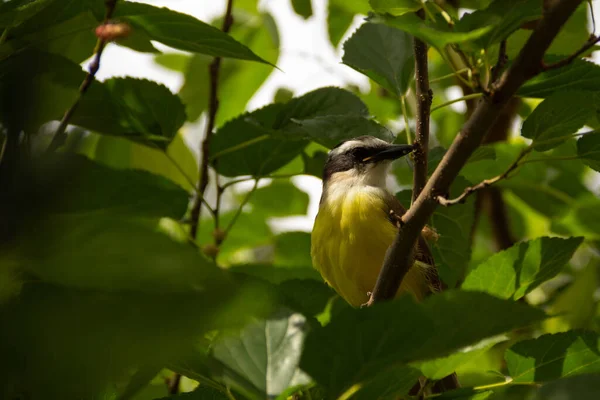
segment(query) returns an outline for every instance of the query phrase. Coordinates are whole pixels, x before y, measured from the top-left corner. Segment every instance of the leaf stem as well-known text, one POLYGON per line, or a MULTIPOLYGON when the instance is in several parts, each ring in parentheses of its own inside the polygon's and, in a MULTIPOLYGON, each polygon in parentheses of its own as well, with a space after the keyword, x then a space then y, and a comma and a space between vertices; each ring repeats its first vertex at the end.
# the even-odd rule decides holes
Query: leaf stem
POLYGON ((455 77, 463 73, 471 71, 470 68, 466 67, 468 68, 463 68, 456 71, 452 73, 435 78, 430 80, 430 83, 435 83, 443 80, 449 78, 455 77))
POLYGON ((251 190, 247 194, 240 204, 235 214, 229 223, 224 231, 224 237, 226 237, 229 233, 237 221, 243 210, 243 208, 248 202, 256 190, 258 186, 259 182, 261 178, 257 178, 251 190))
MULTIPOLYGON (((100 67, 101 56, 107 43, 106 38, 98 38, 95 48, 95 56, 89 67, 89 71, 80 86, 78 96, 73 104, 65 113, 56 130, 52 140, 47 148, 47 152, 54 152, 65 142, 66 138, 65 132, 69 122, 77 109, 89 87, 91 86, 100 67)), ((106 9, 103 24, 107 26, 114 13, 116 6, 118 0, 105 0, 105 5, 106 9)))
POLYGON ((471 94, 455 99, 448 101, 436 106, 431 108, 431 112, 432 112, 447 106, 458 102, 478 98, 484 95, 480 91, 479 93, 475 93, 471 94))
POLYGON ((300 175, 303 175, 300 173, 294 173, 290 174, 270 175, 268 175, 258 177, 254 177, 242 178, 234 180, 224 183, 221 187, 223 190, 231 186, 239 183, 248 181, 256 179, 285 179, 300 175))
POLYGON ((574 156, 561 156, 555 157, 537 158, 525 160, 519 162, 519 166, 525 164, 536 162, 544 162, 559 161, 563 161, 576 160, 582 158, 577 155, 572 155, 574 156))
POLYGON ((214 154, 210 156, 210 160, 215 160, 224 155, 243 149, 252 145, 258 143, 267 139, 270 137, 268 134, 265 134, 249 140, 230 147, 214 154))

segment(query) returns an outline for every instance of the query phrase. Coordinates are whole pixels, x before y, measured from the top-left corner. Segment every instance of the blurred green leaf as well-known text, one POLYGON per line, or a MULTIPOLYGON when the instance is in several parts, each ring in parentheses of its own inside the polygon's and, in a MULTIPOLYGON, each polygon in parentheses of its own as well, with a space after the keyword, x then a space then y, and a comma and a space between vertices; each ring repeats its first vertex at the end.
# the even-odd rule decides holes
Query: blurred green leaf
POLYGON ((304 165, 304 174, 315 176, 321 179, 322 175, 324 166, 327 158, 327 153, 323 151, 316 151, 312 156, 305 153, 304 152, 301 154, 304 165))
MULTIPOLYGON (((366 22, 344 43, 344 55, 342 59, 343 63, 371 78, 397 96, 405 95, 414 71, 413 43, 410 35, 400 30, 381 24, 377 24, 366 22)), ((420 8, 422 3, 417 2, 420 8)))
POLYGON ((369 4, 374 11, 380 13, 388 13, 395 16, 402 15, 410 12, 414 12, 421 9, 424 5, 418 0, 369 0, 369 4))
POLYGON ((595 114, 595 108, 593 102, 589 101, 590 92, 556 92, 547 98, 538 106, 534 110, 524 122, 521 133, 525 137, 533 140, 533 145, 536 151, 547 151, 561 144, 569 139, 569 135, 576 133, 586 122, 589 118, 595 114))
POLYGON ((142 171, 131 170, 119 171, 94 162, 82 156, 71 154, 66 154, 48 159, 36 166, 38 177, 52 186, 55 197, 46 196, 46 200, 54 213, 100 212, 128 216, 181 218, 187 210, 188 198, 188 193, 172 182, 165 178, 142 171))
POLYGON ((581 158, 584 163, 596 171, 600 172, 600 132, 593 132, 582 136, 577 142, 577 154, 579 158, 581 158))
POLYGON ((377 399, 380 400, 396 400, 400 396, 407 395, 409 392, 418 381, 421 373, 418 369, 405 365, 398 365, 382 372, 363 384, 359 389, 352 397, 352 399, 367 400, 377 399))
POLYGON ((452 43, 460 43, 476 39, 491 31, 492 26, 485 26, 473 30, 462 32, 451 31, 444 24, 436 24, 422 20, 414 14, 410 13, 398 16, 384 15, 379 15, 371 19, 371 22, 379 22, 384 23, 392 27, 397 28, 417 37, 436 48, 441 49, 445 46, 452 43))
POLYGON ((256 61, 269 64, 269 62, 262 59, 251 50, 222 31, 191 16, 173 11, 167 8, 159 8, 147 4, 124 2, 116 6, 115 17, 130 24, 133 28, 142 30, 152 39, 177 49, 214 56, 235 58, 245 60, 256 61))
POLYGON ((283 309, 266 319, 248 325, 238 335, 224 336, 215 342, 212 352, 213 357, 238 374, 234 377, 230 376, 225 376, 225 382, 230 383, 243 392, 248 382, 267 397, 276 396, 289 387, 309 382, 309 377, 300 370, 298 366, 306 333, 306 318, 300 314, 283 309), (238 385, 237 380, 245 381, 238 385))
POLYGON ((205 385, 200 385, 198 388, 191 392, 178 394, 154 400, 230 400, 230 398, 223 392, 205 385))
POLYGON ((299 155, 307 144, 308 132, 302 129, 298 124, 319 121, 319 117, 335 116, 369 115, 366 106, 354 95, 342 88, 326 87, 315 90, 284 104, 280 103, 272 104, 254 112, 242 115, 221 127, 213 138, 211 154, 219 161, 216 167, 217 171, 226 176, 250 175, 263 176, 280 168, 299 155))
POLYGON ((263 215, 266 217, 281 217, 293 215, 305 215, 307 210, 309 201, 308 194, 299 189, 291 182, 277 179, 267 186, 257 189, 248 202, 252 207, 252 211, 263 215))
POLYGON ((581 270, 575 272, 573 280, 567 288, 559 294, 555 296, 549 311, 552 315, 557 315, 560 320, 564 322, 569 329, 584 329, 592 327, 592 321, 597 309, 597 303, 594 299, 594 294, 598 287, 597 262, 590 262, 581 270))
POLYGON ((571 258, 575 251, 584 240, 580 236, 566 239, 544 237, 533 240, 516 244, 510 248, 494 255, 471 271, 461 287, 466 290, 484 291, 499 297, 509 299, 519 299, 525 295, 545 281, 555 276, 571 258))
POLYGON ((595 400, 600 392, 600 374, 586 374, 553 381, 546 384, 539 388, 531 400, 595 400))
POLYGON ((593 332, 579 331, 570 331, 563 333, 543 335, 536 339, 522 341, 517 343, 507 350, 505 356, 509 373, 515 383, 522 383, 545 382, 574 375, 600 372, 600 346, 598 334, 593 332))
POLYGON ((544 318, 543 312, 515 302, 498 299, 483 293, 452 291, 447 291, 426 299, 424 303, 418 304, 409 296, 363 309, 346 309, 335 315, 327 326, 311 331, 306 341, 301 363, 301 368, 330 391, 330 397, 343 392, 355 384, 368 381, 388 369, 405 363, 441 356, 466 345, 520 326, 528 325, 544 318), (324 358, 332 362, 323 363, 324 358), (460 319, 461 325, 455 324, 460 319))
POLYGON ((527 81, 518 91, 517 94, 524 97, 529 97, 544 98, 556 92, 573 91, 585 91, 596 92, 600 90, 600 66, 588 61, 580 60, 574 60, 573 62, 561 68, 551 70, 540 74, 527 81))
POLYGON ((583 236, 588 241, 600 241, 600 224, 597 222, 600 221, 600 200, 596 197, 586 197, 578 201, 570 206, 568 212, 559 219, 552 219, 552 227, 554 231, 562 234, 583 236))
POLYGON ((488 27, 492 28, 480 37, 475 38, 474 43, 482 49, 488 49, 494 44, 499 43, 520 27, 524 23, 540 18, 542 13, 542 4, 536 0, 495 0, 487 8, 463 15, 454 28, 459 32, 468 32, 488 27))
POLYGON ((275 236, 274 255, 274 262, 276 265, 303 266, 312 266, 312 262, 310 254, 311 242, 310 233, 304 232, 286 232, 275 236))
POLYGON ((332 0, 328 2, 327 19, 328 36, 331 43, 336 48, 351 25, 355 17, 355 13, 346 9, 343 3, 349 3, 343 0, 332 0))
POLYGON ((165 87, 152 81, 129 78, 112 78, 100 84, 96 82, 90 87, 70 121, 71 124, 80 126, 100 133, 119 136, 153 147, 165 149, 176 134, 185 121, 185 111, 180 99, 165 87), (156 99, 148 102, 149 98, 156 99))
POLYGON ((286 281, 312 279, 316 281, 322 282, 322 279, 318 272, 310 265, 280 265, 268 264, 253 263, 249 264, 235 264, 228 267, 234 272, 258 278, 273 284, 279 284, 286 281))
POLYGON ((292 6, 295 12, 299 15, 306 19, 310 18, 313 14, 312 5, 311 0, 291 0, 292 6))

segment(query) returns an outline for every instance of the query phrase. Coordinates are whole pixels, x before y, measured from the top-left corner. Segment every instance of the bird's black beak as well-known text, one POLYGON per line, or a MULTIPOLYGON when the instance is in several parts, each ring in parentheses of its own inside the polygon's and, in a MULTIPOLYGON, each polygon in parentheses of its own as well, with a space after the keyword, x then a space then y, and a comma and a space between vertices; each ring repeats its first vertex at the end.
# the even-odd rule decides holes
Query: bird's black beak
POLYGON ((404 156, 410 153, 414 150, 414 146, 405 144, 400 144, 396 145, 390 145, 382 150, 367 158, 362 161, 371 161, 376 162, 386 160, 394 160, 404 156))

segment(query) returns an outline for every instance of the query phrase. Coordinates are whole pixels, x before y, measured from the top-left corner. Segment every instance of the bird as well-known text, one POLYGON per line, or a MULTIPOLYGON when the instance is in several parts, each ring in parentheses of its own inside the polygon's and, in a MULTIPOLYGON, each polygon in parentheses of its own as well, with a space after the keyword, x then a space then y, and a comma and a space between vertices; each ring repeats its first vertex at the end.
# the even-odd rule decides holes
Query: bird
MULTIPOLYGON (((392 243, 399 227, 399 219, 406 211, 400 202, 387 188, 386 180, 392 161, 410 154, 416 147, 405 144, 392 144, 372 136, 360 136, 340 143, 330 151, 323 169, 322 181, 323 189, 311 236, 311 256, 313 265, 332 288, 352 306, 358 307, 366 304, 377 280, 387 249, 392 243)), ((403 280, 397 294, 408 293, 420 302, 430 294, 442 289, 432 255, 425 237, 421 235, 415 249, 415 261, 403 280)))

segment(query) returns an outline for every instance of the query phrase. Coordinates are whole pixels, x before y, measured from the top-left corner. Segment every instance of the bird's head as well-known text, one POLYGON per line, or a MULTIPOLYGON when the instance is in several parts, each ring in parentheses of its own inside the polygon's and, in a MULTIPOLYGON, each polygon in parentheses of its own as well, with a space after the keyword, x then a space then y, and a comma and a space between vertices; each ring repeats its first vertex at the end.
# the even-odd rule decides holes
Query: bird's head
POLYGON ((385 187, 385 181, 389 167, 392 161, 408 154, 414 150, 414 146, 404 144, 394 145, 372 136, 362 136, 342 142, 330 151, 329 155, 324 167, 323 176, 323 182, 325 186, 335 183, 342 183, 352 185, 364 185, 385 187))

